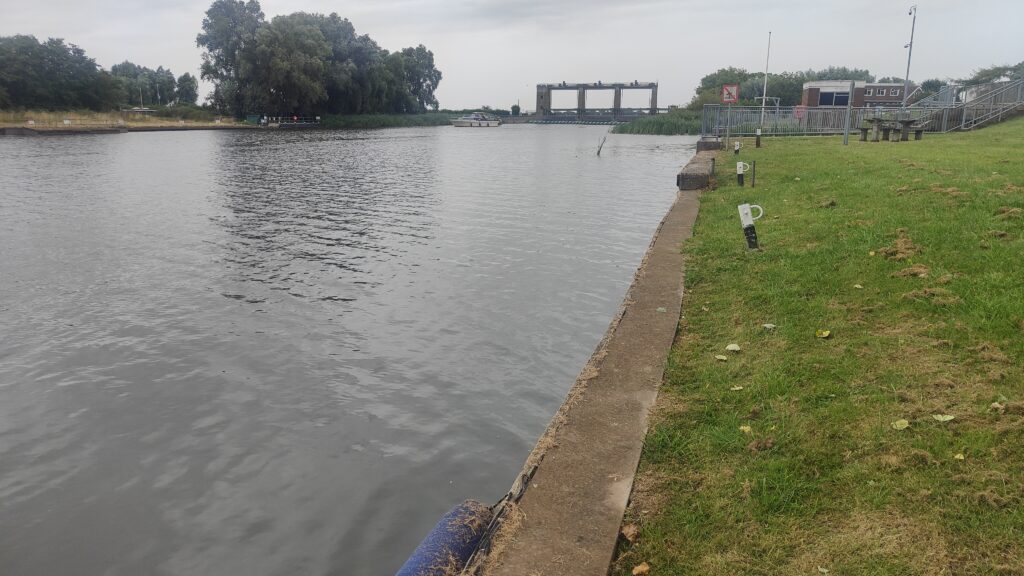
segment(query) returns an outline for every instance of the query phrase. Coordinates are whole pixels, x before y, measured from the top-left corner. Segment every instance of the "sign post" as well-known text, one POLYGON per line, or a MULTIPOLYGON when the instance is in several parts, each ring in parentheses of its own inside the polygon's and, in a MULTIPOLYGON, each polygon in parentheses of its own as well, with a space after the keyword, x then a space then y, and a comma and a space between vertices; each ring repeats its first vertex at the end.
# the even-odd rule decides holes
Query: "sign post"
POLYGON ((739 84, 726 84, 722 86, 721 102, 728 105, 727 112, 727 128, 726 141, 727 143, 730 137, 731 115, 731 108, 732 104, 737 103, 739 99, 739 84))
POLYGON ((807 113, 807 106, 802 105, 798 105, 793 108, 793 116, 798 120, 798 124, 803 124, 803 120, 807 113))
POLYGON ((844 127, 843 144, 844 146, 848 145, 850 129, 851 115, 854 97, 855 86, 855 82, 851 80, 849 90, 848 104, 847 105, 844 122, 844 127))

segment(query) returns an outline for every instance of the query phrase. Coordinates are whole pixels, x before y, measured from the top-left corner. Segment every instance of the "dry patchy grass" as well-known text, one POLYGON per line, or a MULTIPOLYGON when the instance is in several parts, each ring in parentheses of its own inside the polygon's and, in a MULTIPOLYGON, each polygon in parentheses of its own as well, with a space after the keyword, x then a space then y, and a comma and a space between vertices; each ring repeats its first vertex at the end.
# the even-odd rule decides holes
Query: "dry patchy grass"
POLYGON ((889 146, 859 142, 845 148, 831 138, 769 139, 763 148, 743 147, 741 155, 764 166, 756 191, 726 183, 704 196, 695 237, 688 245, 684 316, 652 421, 626 520, 641 527, 635 543, 623 543, 611 573, 622 576, 641 561, 651 565, 651 575, 824 574, 861 575, 1024 574, 1024 284, 1020 280, 1024 262, 1024 164, 1003 161, 1024 149, 1024 119, 974 133, 940 136, 889 146), (758 202, 767 214, 757 225, 763 250, 747 252, 735 222, 736 204, 758 202), (743 349, 724 363, 713 360, 732 341, 743 349))

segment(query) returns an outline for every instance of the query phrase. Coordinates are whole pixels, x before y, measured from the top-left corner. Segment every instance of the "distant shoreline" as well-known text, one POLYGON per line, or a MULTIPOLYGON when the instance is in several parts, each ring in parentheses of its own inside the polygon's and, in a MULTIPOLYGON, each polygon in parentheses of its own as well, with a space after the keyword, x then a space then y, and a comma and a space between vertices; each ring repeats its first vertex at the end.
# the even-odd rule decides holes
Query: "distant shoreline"
POLYGON ((158 132, 181 131, 214 130, 243 130, 258 129, 254 126, 239 124, 230 124, 228 125, 188 125, 180 126, 168 125, 146 126, 77 126, 45 127, 0 127, 0 135, 11 136, 54 136, 65 135, 114 134, 130 132, 158 132))

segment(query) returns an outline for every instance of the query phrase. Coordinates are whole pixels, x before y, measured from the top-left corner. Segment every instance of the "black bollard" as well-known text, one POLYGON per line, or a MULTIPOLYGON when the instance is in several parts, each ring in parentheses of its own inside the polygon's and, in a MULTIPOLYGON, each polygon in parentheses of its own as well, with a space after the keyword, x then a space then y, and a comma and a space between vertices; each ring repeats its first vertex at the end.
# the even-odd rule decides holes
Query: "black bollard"
POLYGON ((756 187, 756 161, 752 161, 751 165, 752 179, 752 188, 756 187))
POLYGON ((755 145, 756 149, 761 147, 761 130, 759 127, 756 131, 756 136, 755 145))
POLYGON ((741 142, 737 141, 734 144, 734 155, 739 155, 740 149, 740 143, 741 142))
POLYGON ((743 229, 744 235, 746 239, 747 243, 749 249, 757 249, 759 248, 756 230, 754 225, 744 226, 743 229))
POLYGON ((758 205, 742 204, 738 206, 741 223, 741 226, 749 249, 758 249, 759 247, 755 226, 755 221, 763 216, 764 212, 762 207, 758 205), (758 212, 757 218, 752 215, 755 208, 758 212))

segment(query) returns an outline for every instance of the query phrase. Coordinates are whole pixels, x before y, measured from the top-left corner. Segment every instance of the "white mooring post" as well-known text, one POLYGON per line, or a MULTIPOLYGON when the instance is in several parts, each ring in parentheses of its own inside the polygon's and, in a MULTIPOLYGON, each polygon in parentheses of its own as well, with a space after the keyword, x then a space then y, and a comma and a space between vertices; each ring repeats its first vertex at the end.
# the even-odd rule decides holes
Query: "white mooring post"
POLYGON ((750 170, 750 165, 746 163, 742 162, 737 162, 736 169, 737 177, 737 181, 739 186, 744 186, 744 175, 746 171, 750 170))
POLYGON ((763 209, 759 205, 741 204, 738 208, 741 220, 741 224, 749 249, 758 249, 759 247, 754 222, 762 217, 764 213, 763 209), (759 213, 755 218, 753 215, 752 210, 756 208, 759 213))

